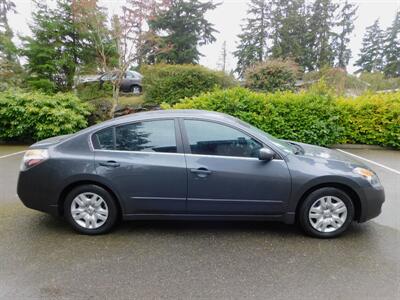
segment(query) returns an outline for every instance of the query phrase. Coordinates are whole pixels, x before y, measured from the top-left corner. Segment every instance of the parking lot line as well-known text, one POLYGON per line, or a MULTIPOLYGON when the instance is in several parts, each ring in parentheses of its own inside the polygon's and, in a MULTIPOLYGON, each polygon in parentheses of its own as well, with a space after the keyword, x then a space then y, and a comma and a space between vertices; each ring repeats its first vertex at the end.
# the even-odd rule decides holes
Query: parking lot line
POLYGON ((26 152, 25 150, 23 151, 21 151, 5 155, 4 156, 0 156, 0 160, 1 159, 13 156, 26 152))
POLYGON ((397 170, 384 165, 374 161, 368 159, 351 153, 340 149, 335 149, 343 153, 345 153, 352 156, 378 166, 382 168, 386 169, 399 175, 400 175, 400 171, 397 170))

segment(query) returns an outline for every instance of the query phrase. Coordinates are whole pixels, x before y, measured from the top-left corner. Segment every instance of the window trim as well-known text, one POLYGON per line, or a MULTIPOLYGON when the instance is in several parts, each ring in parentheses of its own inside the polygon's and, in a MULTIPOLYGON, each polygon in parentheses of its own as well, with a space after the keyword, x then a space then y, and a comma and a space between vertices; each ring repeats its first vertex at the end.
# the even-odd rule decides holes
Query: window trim
POLYGON ((135 153, 158 154, 183 154, 184 152, 183 147, 183 143, 180 129, 179 124, 177 118, 171 117, 165 118, 156 118, 136 120, 124 123, 114 124, 97 130, 90 133, 88 139, 90 149, 94 152, 98 151, 105 152, 135 153), (175 141, 177 149, 177 152, 160 152, 140 151, 118 150, 116 148, 116 128, 122 126, 145 122, 158 121, 164 121, 169 120, 174 122, 175 137, 175 141), (96 149, 93 144, 93 136, 97 133, 101 131, 109 129, 109 128, 113 128, 113 141, 114 145, 112 150, 106 149, 96 149))
POLYGON ((239 131, 248 136, 252 138, 263 146, 263 147, 268 148, 276 154, 276 158, 274 159, 283 160, 281 154, 259 139, 249 132, 231 124, 216 120, 211 120, 206 118, 198 117, 179 117, 179 123, 182 135, 183 148, 186 155, 194 156, 211 157, 228 158, 253 160, 254 159, 259 160, 259 157, 242 157, 238 156, 220 155, 198 154, 192 153, 191 150, 186 128, 185 124, 185 120, 190 120, 201 121, 218 124, 224 126, 229 127, 235 130, 239 131))

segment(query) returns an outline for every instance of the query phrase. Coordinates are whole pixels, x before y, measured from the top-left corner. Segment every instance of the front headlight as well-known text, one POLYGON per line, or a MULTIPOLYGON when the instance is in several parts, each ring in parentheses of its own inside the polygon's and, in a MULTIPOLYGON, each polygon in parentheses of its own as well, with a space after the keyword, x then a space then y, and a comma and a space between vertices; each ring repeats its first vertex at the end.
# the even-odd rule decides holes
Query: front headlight
POLYGON ((41 163, 49 158, 48 150, 44 149, 32 149, 26 151, 22 161, 21 168, 22 171, 26 170, 41 163))
POLYGON ((379 179, 377 175, 372 171, 364 168, 358 167, 357 167, 353 169, 353 172, 365 178, 371 185, 376 186, 381 186, 380 180, 379 179))

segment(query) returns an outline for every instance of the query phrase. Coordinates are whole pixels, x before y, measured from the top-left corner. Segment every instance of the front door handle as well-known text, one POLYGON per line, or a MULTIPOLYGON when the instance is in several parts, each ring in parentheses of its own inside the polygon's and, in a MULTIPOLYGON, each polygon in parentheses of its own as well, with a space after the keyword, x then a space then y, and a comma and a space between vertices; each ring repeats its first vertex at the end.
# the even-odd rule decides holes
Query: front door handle
POLYGON ((198 168, 196 169, 190 169, 190 172, 195 174, 199 177, 203 177, 202 178, 206 177, 212 173, 213 172, 205 168, 198 168))
POLYGON ((108 161, 106 162, 100 162, 99 165, 101 166, 115 168, 120 166, 120 163, 118 163, 115 161, 108 161))

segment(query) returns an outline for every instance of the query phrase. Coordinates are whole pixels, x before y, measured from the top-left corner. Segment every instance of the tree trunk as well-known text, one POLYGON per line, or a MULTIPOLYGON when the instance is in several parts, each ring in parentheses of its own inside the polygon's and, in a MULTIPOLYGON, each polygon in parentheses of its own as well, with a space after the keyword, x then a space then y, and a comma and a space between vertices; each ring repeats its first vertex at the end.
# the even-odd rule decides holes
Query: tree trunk
POLYGON ((114 118, 114 116, 116 109, 118 105, 119 95, 120 86, 119 82, 114 82, 113 85, 113 97, 112 106, 110 112, 110 118, 114 118))

